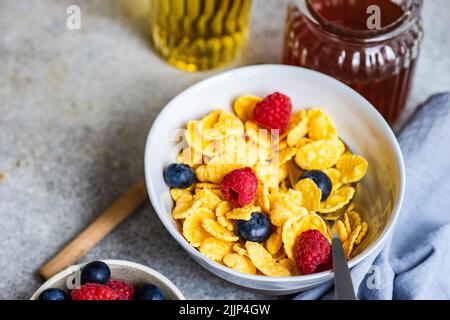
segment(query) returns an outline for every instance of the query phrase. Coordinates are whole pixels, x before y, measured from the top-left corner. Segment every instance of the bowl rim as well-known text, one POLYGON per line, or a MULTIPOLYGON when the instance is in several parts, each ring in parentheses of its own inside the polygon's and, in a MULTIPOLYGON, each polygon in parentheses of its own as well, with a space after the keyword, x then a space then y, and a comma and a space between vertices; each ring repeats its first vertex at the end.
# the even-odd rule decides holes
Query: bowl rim
POLYGON ((150 166, 150 161, 151 157, 150 152, 153 142, 158 137, 155 128, 159 126, 165 114, 169 112, 170 107, 175 104, 193 91, 199 90, 210 82, 219 80, 233 75, 231 74, 255 71, 259 69, 262 71, 298 71, 310 74, 311 77, 317 77, 334 84, 339 90, 343 91, 359 100, 359 107, 364 108, 371 116, 373 121, 382 129, 392 148, 394 153, 399 171, 399 183, 398 198, 392 212, 393 212, 385 228, 378 238, 356 257, 352 258, 349 262, 349 268, 351 269, 379 249, 391 232, 398 218, 403 202, 405 190, 405 167, 402 152, 397 140, 391 128, 386 121, 371 103, 356 91, 342 82, 325 74, 310 69, 294 66, 274 64, 262 64, 258 65, 252 65, 228 70, 202 80, 189 87, 177 95, 165 105, 155 119, 149 131, 145 145, 144 164, 145 180, 150 201, 161 222, 173 238, 177 241, 179 245, 191 255, 205 262, 208 268, 204 266, 208 271, 212 272, 209 268, 216 269, 238 278, 265 283, 288 283, 300 281, 311 282, 319 280, 325 280, 334 273, 331 270, 309 275, 304 275, 285 277, 274 277, 259 275, 252 275, 241 273, 213 261, 204 256, 195 248, 188 243, 181 234, 178 229, 167 223, 162 218, 163 213, 159 206, 154 204, 159 204, 151 181, 150 166))
MULTIPOLYGON (((105 263, 109 266, 119 266, 126 267, 139 270, 144 272, 158 279, 175 295, 177 299, 182 300, 186 299, 182 293, 175 284, 161 273, 151 268, 141 264, 129 261, 124 260, 108 259, 101 259, 95 261, 101 261, 105 263)), ((92 261, 88 261, 83 263, 72 265, 61 271, 56 274, 43 283, 33 294, 30 298, 30 300, 37 300, 41 292, 47 289, 52 287, 55 282, 64 278, 79 270, 92 261)))

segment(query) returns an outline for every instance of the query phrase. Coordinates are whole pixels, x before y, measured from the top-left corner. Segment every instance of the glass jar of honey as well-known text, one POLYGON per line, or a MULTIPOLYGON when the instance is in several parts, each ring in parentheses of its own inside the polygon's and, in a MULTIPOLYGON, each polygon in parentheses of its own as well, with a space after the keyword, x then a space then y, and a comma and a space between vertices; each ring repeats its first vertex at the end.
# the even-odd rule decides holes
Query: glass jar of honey
POLYGON ((298 0, 288 8, 283 63, 309 68, 329 75, 347 84, 363 95, 375 106, 391 125, 396 122, 404 109, 408 98, 423 35, 421 12, 423 0, 298 0))

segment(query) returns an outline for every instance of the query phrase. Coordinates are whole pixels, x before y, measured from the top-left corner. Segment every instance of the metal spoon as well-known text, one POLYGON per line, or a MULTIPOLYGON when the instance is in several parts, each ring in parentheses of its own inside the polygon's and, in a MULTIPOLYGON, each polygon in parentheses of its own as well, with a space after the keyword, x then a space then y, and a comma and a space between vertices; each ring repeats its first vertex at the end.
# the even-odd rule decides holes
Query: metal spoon
POLYGON ((335 292, 335 296, 337 300, 356 300, 355 293, 347 260, 344 252, 343 245, 336 228, 334 221, 328 221, 329 224, 332 231, 332 248, 333 266, 334 276, 335 292))

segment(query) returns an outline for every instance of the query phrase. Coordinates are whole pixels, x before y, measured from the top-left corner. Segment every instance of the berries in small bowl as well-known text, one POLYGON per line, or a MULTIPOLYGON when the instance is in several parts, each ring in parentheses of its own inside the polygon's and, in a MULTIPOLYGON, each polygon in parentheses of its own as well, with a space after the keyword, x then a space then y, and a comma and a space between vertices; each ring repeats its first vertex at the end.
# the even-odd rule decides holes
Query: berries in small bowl
POLYGON ((150 284, 149 285, 145 285, 139 288, 137 291, 134 299, 137 300, 165 300, 165 298, 161 290, 161 289, 154 285, 150 284))
POLYGON ((107 264, 101 261, 93 261, 84 266, 81 272, 81 284, 92 283, 102 284, 106 284, 110 279, 111 275, 111 271, 107 264))
POLYGON ((322 193, 321 201, 322 201, 326 200, 329 196, 332 190, 332 183, 330 178, 323 172, 319 170, 312 170, 306 172, 302 174, 299 180, 307 179, 311 179, 317 186, 321 191, 322 193))
POLYGON ((68 300, 68 296, 67 296, 66 292, 60 289, 54 288, 50 288, 45 290, 44 290, 40 293, 39 298, 39 300, 48 301, 59 301, 68 300))
MULTIPOLYGON (((185 298, 176 286, 169 280, 155 270, 139 264, 127 261, 115 260, 104 260, 102 261, 96 261, 86 264, 72 266, 54 276, 42 285, 32 296, 30 300, 122 300, 184 300, 185 298), (91 274, 94 269, 101 272, 102 275, 111 275, 106 283, 93 282, 81 284, 81 279, 83 272, 91 274), (104 270, 105 266, 109 270, 104 270)), ((104 282, 105 278, 98 277, 92 277, 91 280, 104 282)))
POLYGON ((195 181, 195 175, 193 170, 189 166, 182 164, 177 163, 173 163, 166 168, 164 172, 164 178, 169 187, 180 189, 185 189, 191 186, 195 181))
POLYGON ((272 225, 269 219, 265 214, 257 212, 252 212, 251 219, 247 221, 243 220, 238 220, 236 223, 236 233, 241 240, 262 243, 268 239, 271 234, 272 229, 272 225))

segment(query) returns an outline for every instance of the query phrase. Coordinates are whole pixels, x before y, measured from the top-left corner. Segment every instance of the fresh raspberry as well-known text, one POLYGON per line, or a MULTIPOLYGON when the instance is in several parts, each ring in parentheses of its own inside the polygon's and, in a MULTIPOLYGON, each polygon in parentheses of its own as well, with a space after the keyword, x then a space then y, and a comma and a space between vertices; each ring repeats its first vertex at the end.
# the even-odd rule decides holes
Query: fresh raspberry
POLYGON ((292 109, 292 104, 291 99, 287 96, 283 94, 276 92, 266 97, 265 99, 258 103, 254 110, 253 115, 253 121, 262 127, 271 130, 279 129, 281 133, 287 129, 292 109))
POLYGON ((105 285, 96 284, 92 283, 88 283, 83 285, 78 289, 71 290, 71 296, 73 300, 116 300, 117 296, 116 292, 111 288, 105 285))
POLYGON ((243 207, 251 203, 255 196, 256 196, 258 184, 258 180, 255 174, 251 168, 247 167, 248 168, 238 169, 233 171, 225 176, 221 184, 221 192, 225 199, 240 207, 243 207))
POLYGON ((309 230, 302 233, 301 235, 297 237, 294 247, 294 253, 297 265, 301 273, 305 275, 332 269, 332 263, 331 246, 329 242, 322 233, 316 230, 309 230))
POLYGON ((116 292, 117 296, 116 300, 132 300, 135 292, 135 290, 133 286, 123 281, 119 280, 111 280, 105 285, 111 288, 116 292))

